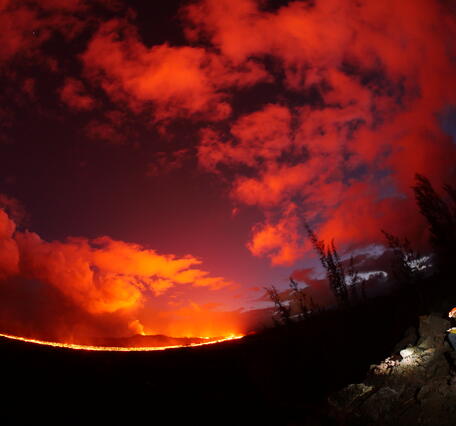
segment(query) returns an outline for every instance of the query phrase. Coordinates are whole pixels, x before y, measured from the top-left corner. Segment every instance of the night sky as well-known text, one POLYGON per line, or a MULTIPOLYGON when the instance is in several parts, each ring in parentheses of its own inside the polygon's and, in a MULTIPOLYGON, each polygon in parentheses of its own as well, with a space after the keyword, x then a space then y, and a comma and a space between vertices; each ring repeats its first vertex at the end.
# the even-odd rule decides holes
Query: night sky
POLYGON ((364 272, 380 269, 384 242, 381 229, 411 240, 424 254, 427 249, 426 226, 416 207, 411 189, 415 173, 426 175, 437 189, 456 180, 456 6, 451 0, 355 1, 326 0, 304 1, 242 0, 149 1, 93 0, 0 0, 0 324, 2 331, 56 339, 81 339, 88 336, 125 336, 139 332, 177 336, 215 336, 246 332, 252 325, 248 311, 265 307, 264 286, 285 287, 289 276, 296 276, 324 304, 328 296, 303 226, 305 219, 326 242, 333 238, 343 254, 357 253, 369 267, 364 272))

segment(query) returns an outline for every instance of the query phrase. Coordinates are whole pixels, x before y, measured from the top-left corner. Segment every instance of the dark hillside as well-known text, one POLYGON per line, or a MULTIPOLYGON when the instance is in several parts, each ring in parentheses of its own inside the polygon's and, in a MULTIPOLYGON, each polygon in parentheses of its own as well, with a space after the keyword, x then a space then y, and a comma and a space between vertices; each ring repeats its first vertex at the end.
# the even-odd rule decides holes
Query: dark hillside
POLYGON ((327 395, 345 384, 361 380, 371 364, 385 358, 408 326, 413 324, 414 316, 399 302, 397 296, 385 296, 368 302, 348 312, 328 311, 306 322, 271 330, 236 341, 195 348, 185 348, 160 352, 88 352, 45 347, 2 339, 0 345, 0 360, 2 367, 2 388, 8 390, 2 401, 3 416, 8 418, 8 424, 28 424, 59 423, 63 416, 79 421, 98 418, 102 423, 126 421, 135 423, 149 419, 152 424, 159 413, 166 413, 170 420, 184 416, 190 424, 214 424, 260 425, 325 424, 329 422, 325 412, 320 410, 327 395))

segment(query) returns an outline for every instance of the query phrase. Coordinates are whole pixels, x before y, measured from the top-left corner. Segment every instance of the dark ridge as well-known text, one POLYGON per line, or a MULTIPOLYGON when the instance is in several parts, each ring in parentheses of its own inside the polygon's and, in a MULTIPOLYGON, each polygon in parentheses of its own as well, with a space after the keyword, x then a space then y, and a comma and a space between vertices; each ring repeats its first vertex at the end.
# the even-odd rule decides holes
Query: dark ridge
POLYGON ((174 346, 180 345, 184 346, 194 344, 199 344, 222 339, 222 337, 209 338, 209 339, 197 337, 172 337, 164 335, 142 335, 138 334, 133 336, 118 338, 108 338, 98 339, 92 342, 94 345, 99 346, 126 347, 151 347, 174 346))

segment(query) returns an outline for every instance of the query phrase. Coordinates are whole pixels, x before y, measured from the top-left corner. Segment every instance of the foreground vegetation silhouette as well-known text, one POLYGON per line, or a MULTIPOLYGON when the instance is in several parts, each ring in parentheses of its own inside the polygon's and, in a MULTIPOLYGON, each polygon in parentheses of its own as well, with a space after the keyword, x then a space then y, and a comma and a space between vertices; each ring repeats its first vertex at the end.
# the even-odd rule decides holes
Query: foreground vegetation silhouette
MULTIPOLYGON (((424 256, 414 250, 411 243, 407 237, 400 238, 382 229, 381 231, 385 238, 385 245, 390 254, 390 262, 387 273, 387 278, 390 284, 394 284, 393 295, 408 297, 419 310, 429 309, 436 297, 443 296, 442 292, 455 293, 454 287, 446 284, 454 269, 453 259, 456 247, 456 189, 447 183, 443 188, 447 196, 448 202, 436 192, 428 179, 424 175, 416 174, 413 188, 417 204, 421 213, 427 221, 432 250, 424 256), (439 283, 430 287, 424 288, 430 281, 439 283), (424 293, 431 297, 425 305, 424 293)), ((328 286, 334 297, 337 309, 345 310, 367 300, 366 290, 367 280, 361 277, 356 267, 353 254, 346 261, 342 261, 333 240, 328 244, 320 238, 305 220, 303 225, 324 270, 328 286)), ((308 320, 311 315, 321 315, 323 308, 308 297, 304 287, 299 290, 299 284, 290 277, 290 291, 280 293, 275 286, 266 287, 267 294, 274 305, 273 320, 276 325, 289 325, 297 321, 308 320), (296 303, 297 298, 301 303, 296 303)))

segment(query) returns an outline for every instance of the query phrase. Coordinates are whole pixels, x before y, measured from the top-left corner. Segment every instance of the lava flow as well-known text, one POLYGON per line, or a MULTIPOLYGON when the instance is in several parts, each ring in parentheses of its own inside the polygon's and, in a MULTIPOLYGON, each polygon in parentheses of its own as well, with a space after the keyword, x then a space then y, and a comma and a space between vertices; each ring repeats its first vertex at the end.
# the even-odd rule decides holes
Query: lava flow
POLYGON ((0 333, 0 337, 24 342, 37 344, 47 346, 66 348, 75 350, 96 351, 126 352, 154 351, 179 348, 200 346, 218 343, 226 341, 235 340, 243 338, 243 335, 232 335, 216 339, 204 338, 209 340, 206 342, 196 343, 192 343, 184 345, 177 345, 149 347, 132 347, 110 346, 97 346, 66 343, 46 341, 35 339, 22 337, 0 333))

